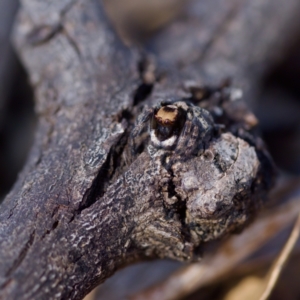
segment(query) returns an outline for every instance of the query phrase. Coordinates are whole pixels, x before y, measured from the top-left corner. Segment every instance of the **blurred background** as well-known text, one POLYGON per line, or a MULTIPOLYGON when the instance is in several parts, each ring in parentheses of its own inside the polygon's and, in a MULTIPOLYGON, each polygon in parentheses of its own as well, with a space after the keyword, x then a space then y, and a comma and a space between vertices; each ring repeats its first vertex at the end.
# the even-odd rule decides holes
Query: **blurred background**
MULTIPOLYGON (((286 47, 286 51, 277 63, 269 68, 261 81, 259 97, 253 101, 251 105, 261 125, 262 134, 275 161, 280 171, 279 185, 273 193, 274 198, 287 199, 300 196, 300 40, 300 34, 286 47)), ((33 91, 29 84, 26 72, 13 49, 10 40, 10 36, 13 26, 13 21, 19 4, 17 0, 0 0, 0 203, 14 183, 25 161, 34 137, 34 131, 37 121, 34 111, 34 96, 33 91)), ((293 225, 285 223, 281 230, 277 230, 278 234, 270 234, 265 243, 259 242, 251 253, 243 258, 243 263, 233 265, 225 276, 216 276, 208 283, 202 284, 179 295, 176 299, 254 299, 253 292, 260 283, 260 279, 265 276, 276 256, 284 245, 293 225), (246 289, 252 290, 252 298, 246 298, 246 289)), ((105 0, 106 10, 116 29, 126 44, 142 44, 154 33, 175 19, 184 18, 186 12, 187 0, 121 0, 105 0)), ((128 296, 136 294, 136 299, 151 299, 140 293, 142 298, 138 298, 139 293, 145 288, 155 289, 155 284, 160 283, 176 270, 186 266, 177 262, 169 261, 154 261, 135 265, 120 271, 86 297, 93 300, 111 299, 124 299, 128 296)), ((300 287, 299 283, 300 267, 300 248, 299 241, 272 294, 270 299, 300 299, 300 287)))

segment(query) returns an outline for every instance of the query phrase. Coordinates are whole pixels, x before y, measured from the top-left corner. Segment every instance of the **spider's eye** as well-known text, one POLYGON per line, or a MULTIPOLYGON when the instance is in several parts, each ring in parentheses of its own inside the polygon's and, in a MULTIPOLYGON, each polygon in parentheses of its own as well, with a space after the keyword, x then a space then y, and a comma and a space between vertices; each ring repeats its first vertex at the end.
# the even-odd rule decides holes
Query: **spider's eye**
POLYGON ((161 124, 166 126, 169 125, 174 124, 178 116, 178 108, 174 105, 167 105, 169 106, 164 106, 159 109, 155 115, 156 120, 161 124))
POLYGON ((155 131, 155 134, 158 140, 163 141, 167 139, 168 139, 174 135, 178 135, 180 131, 183 126, 185 119, 184 114, 181 108, 180 108, 175 105, 167 105, 158 109, 158 111, 154 114, 154 118, 152 126, 155 131))

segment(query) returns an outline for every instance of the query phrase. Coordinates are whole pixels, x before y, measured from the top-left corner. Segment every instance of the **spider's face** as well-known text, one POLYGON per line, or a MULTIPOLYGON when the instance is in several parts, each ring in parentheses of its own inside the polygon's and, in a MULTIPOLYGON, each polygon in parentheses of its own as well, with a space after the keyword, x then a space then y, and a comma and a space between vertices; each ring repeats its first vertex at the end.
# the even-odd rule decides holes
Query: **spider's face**
POLYGON ((178 101, 171 103, 161 104, 154 109, 150 130, 151 142, 153 146, 160 149, 173 150, 177 153, 181 153, 185 152, 187 156, 190 150, 199 148, 203 141, 208 138, 211 133, 214 126, 213 121, 209 113, 205 110, 183 101, 178 101))
POLYGON ((185 110, 177 104, 176 103, 158 107, 154 110, 153 117, 151 125, 151 140, 154 146, 159 148, 170 149, 175 145, 179 135, 184 125, 186 117, 186 110, 185 110))
POLYGON ((162 143, 173 145, 176 138, 179 134, 183 126, 185 119, 185 115, 183 110, 175 105, 168 105, 160 107, 156 112, 155 111, 152 125, 153 141, 158 144, 162 143))

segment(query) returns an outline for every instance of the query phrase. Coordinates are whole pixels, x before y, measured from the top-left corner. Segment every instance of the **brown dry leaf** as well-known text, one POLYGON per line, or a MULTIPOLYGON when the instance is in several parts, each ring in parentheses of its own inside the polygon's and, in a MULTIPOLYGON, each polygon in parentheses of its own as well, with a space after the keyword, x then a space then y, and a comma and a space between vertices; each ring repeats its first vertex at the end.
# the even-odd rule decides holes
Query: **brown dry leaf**
POLYGON ((290 256, 291 253, 299 237, 300 229, 300 214, 299 214, 292 231, 285 245, 280 254, 274 263, 269 273, 266 277, 265 282, 265 287, 264 292, 260 298, 260 300, 267 300, 275 286, 278 279, 280 275, 284 265, 290 256))
POLYGON ((83 300, 96 300, 96 298, 97 288, 96 288, 92 290, 89 294, 85 296, 83 300))
POLYGON ((296 243, 299 236, 300 224, 300 214, 299 214, 292 231, 286 243, 278 257, 273 264, 268 274, 263 278, 253 276, 249 276, 242 280, 235 286, 230 290, 224 298, 224 300, 237 300, 241 299, 246 300, 267 300, 275 286, 283 267, 290 255, 296 243))
POLYGON ((230 290, 224 298, 224 300, 257 300, 262 294, 265 288, 265 280, 254 276, 249 276, 239 282, 240 283, 230 290))

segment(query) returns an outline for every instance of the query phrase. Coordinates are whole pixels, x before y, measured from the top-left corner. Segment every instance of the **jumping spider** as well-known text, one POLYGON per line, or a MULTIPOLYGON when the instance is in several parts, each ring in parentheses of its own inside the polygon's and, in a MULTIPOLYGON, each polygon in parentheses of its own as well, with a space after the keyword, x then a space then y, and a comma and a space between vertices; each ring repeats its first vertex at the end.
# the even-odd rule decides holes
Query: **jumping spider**
POLYGON ((133 145, 132 150, 134 154, 141 143, 146 143, 147 138, 150 138, 150 147, 167 150, 179 154, 184 154, 185 158, 189 155, 196 153, 203 149, 203 144, 210 139, 216 126, 212 117, 208 111, 185 101, 164 101, 152 109, 146 109, 139 117, 131 136, 133 145), (139 139, 142 135, 143 139, 139 139), (144 131, 147 133, 143 135, 144 131))
POLYGON ((213 113, 192 103, 183 99, 173 101, 163 101, 155 107, 147 109, 139 116, 131 135, 131 146, 132 156, 136 157, 143 152, 143 160, 149 160, 152 165, 149 172, 156 175, 160 192, 157 196, 149 195, 155 200, 162 199, 167 216, 180 221, 188 238, 194 245, 223 236, 231 232, 240 230, 251 218, 261 205, 266 192, 270 187, 271 178, 267 184, 263 177, 273 178, 273 169, 268 155, 261 145, 261 140, 250 132, 240 123, 232 127, 233 121, 228 122, 229 125, 215 124, 216 120, 213 113))

